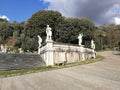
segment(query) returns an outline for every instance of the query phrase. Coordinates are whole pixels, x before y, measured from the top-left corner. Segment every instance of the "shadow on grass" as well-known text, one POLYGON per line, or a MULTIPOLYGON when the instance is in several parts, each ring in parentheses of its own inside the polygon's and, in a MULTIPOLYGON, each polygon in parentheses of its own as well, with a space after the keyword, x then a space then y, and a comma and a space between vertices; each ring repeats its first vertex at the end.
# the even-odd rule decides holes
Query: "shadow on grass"
POLYGON ((48 66, 33 68, 19 70, 5 71, 0 72, 0 77, 6 77, 15 76, 27 74, 31 73, 40 72, 52 70, 66 68, 75 66, 87 64, 99 61, 100 61, 105 57, 103 57, 99 55, 98 56, 97 55, 95 59, 92 59, 84 61, 70 63, 64 64, 66 65, 58 66, 48 66))

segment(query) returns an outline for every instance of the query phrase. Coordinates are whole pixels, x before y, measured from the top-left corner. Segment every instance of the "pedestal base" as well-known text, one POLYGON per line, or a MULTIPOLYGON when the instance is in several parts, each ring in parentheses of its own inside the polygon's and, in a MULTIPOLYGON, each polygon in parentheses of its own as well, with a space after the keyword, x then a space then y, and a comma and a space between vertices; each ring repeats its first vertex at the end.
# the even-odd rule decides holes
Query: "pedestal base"
POLYGON ((53 42, 53 40, 51 39, 46 39, 46 43, 49 42, 53 42))
POLYGON ((38 47, 38 54, 40 54, 40 47, 38 47))
POLYGON ((84 45, 79 45, 80 47, 84 47, 84 45))

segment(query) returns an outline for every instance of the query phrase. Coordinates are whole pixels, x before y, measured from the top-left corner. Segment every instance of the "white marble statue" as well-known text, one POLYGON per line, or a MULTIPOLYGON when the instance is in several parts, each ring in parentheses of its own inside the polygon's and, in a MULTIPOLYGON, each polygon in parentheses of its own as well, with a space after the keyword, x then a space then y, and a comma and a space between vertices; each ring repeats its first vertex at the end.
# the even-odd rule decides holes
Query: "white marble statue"
POLYGON ((20 48, 18 49, 19 53, 23 53, 25 52, 21 49, 23 48, 20 48))
POLYGON ((2 43, 1 46, 1 52, 4 52, 4 47, 2 43))
POLYGON ((1 52, 6 53, 7 51, 7 45, 3 46, 5 45, 1 44, 1 52))
POLYGON ((95 45, 93 40, 91 40, 91 48, 94 49, 95 49, 95 45))
POLYGON ((38 45, 39 43, 38 50, 38 54, 40 54, 40 49, 42 41, 42 38, 38 35, 37 34, 38 40, 38 45))
POLYGON ((42 39, 39 35, 37 35, 38 39, 38 41, 39 47, 38 45, 39 49, 41 47, 42 39))
POLYGON ((82 43, 82 40, 83 34, 79 34, 78 39, 79 41, 78 43, 81 47, 82 43))
POLYGON ((46 32, 47 36, 46 40, 52 40, 51 36, 52 38, 52 30, 51 32, 52 29, 48 26, 50 25, 47 25, 46 32))

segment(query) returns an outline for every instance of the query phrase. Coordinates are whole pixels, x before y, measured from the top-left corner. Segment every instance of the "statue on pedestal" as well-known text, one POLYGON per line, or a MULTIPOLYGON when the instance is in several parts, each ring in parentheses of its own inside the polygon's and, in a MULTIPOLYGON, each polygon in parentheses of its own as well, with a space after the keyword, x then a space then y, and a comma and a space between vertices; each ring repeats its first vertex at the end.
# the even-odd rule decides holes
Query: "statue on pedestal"
POLYGON ((94 51, 95 49, 95 45, 93 40, 91 40, 91 47, 94 51))
POLYGON ((46 32, 47 36, 46 40, 52 40, 51 36, 52 38, 52 30, 51 32, 52 29, 48 26, 50 25, 47 25, 46 32))
POLYGON ((79 41, 78 43, 81 47, 82 43, 82 40, 83 34, 79 34, 78 39, 79 41))

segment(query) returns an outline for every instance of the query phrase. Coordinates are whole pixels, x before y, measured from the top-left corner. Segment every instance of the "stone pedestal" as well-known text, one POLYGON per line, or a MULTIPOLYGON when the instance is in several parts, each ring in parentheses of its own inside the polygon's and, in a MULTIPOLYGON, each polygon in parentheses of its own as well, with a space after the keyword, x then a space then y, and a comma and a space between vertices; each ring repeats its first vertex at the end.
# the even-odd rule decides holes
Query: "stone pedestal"
POLYGON ((94 59, 96 57, 94 48, 92 51, 93 55, 92 53, 92 56, 94 59))
POLYGON ((46 40, 46 45, 40 48, 41 52, 40 50, 40 54, 43 60, 45 61, 46 65, 46 66, 50 66, 48 65, 53 66, 55 64, 60 65, 58 64, 63 64, 71 62, 76 62, 80 60, 80 61, 84 61, 88 59, 95 58, 95 52, 93 52, 93 49, 85 48, 84 49, 84 45, 82 45, 76 46, 63 44, 59 43, 61 44, 51 41, 53 40, 46 40))
POLYGON ((80 49, 81 59, 83 62, 85 59, 85 50, 83 45, 80 45, 80 49))
POLYGON ((40 47, 38 47, 38 54, 40 54, 40 47))
POLYGON ((46 44, 47 42, 46 47, 46 51, 47 49, 46 56, 46 64, 47 66, 52 65, 53 66, 54 65, 53 58, 53 41, 51 40, 46 40, 46 44))

